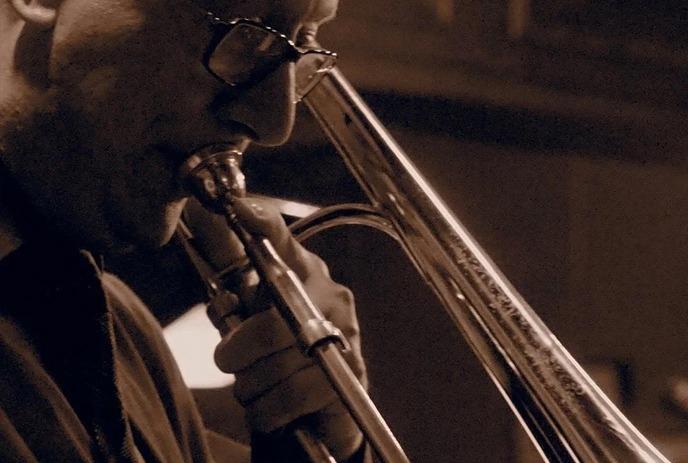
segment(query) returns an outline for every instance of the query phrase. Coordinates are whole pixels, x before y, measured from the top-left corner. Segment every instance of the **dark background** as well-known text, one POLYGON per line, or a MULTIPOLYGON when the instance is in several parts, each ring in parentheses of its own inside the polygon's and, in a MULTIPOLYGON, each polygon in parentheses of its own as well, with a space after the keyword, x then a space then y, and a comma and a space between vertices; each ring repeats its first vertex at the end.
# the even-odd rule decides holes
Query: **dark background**
MULTIPOLYGON (((577 360, 584 365, 628 416, 674 462, 688 461, 688 413, 670 385, 688 379, 686 340, 688 332, 688 183, 687 142, 688 7, 680 1, 640 2, 565 0, 554 1, 342 0, 338 19, 322 31, 321 43, 341 53, 341 67, 457 215, 577 360)), ((363 229, 333 230, 307 244, 328 260, 335 278, 352 287, 357 299, 372 380, 372 394, 413 462, 536 462, 509 410, 470 351, 398 249, 386 238, 363 229)), ((254 150, 248 152, 246 169, 251 190, 316 203, 358 197, 357 189, 307 114, 301 115, 293 142, 275 151, 254 150)), ((165 322, 203 294, 197 290, 160 295, 159 281, 167 288, 185 288, 191 279, 174 245, 152 257, 132 256, 114 266, 128 269, 124 277, 137 287, 165 322)), ((215 426, 224 426, 211 391, 198 393, 203 407, 213 410, 209 421, 215 426)))

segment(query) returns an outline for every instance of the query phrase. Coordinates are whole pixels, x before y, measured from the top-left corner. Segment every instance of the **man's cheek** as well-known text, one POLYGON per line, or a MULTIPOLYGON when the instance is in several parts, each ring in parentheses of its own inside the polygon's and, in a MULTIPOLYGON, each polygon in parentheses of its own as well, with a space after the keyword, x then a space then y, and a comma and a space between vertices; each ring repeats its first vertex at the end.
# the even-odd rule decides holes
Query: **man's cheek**
POLYGON ((112 99, 118 76, 117 70, 113 66, 94 68, 86 73, 78 86, 79 91, 77 97, 81 97, 83 102, 84 108, 88 113, 92 113, 99 108, 102 110, 102 103, 112 99))

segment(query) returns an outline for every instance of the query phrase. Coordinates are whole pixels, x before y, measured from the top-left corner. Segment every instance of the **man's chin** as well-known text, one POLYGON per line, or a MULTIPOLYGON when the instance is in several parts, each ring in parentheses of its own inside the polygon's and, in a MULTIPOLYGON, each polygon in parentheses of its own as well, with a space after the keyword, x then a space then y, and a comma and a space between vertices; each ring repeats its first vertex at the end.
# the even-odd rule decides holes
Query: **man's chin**
POLYGON ((132 208, 126 210, 122 208, 112 208, 109 217, 119 219, 112 221, 106 222, 105 233, 99 234, 103 238, 100 243, 106 245, 99 251, 105 254, 120 255, 142 250, 155 250, 165 245, 170 241, 176 230, 180 220, 182 212, 186 204, 186 198, 167 203, 164 207, 132 208))

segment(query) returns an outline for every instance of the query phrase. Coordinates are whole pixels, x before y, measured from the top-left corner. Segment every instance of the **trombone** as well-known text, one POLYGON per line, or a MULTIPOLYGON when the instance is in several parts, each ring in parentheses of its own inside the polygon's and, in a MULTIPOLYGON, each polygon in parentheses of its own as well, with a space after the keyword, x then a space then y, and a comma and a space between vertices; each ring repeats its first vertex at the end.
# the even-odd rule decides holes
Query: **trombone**
MULTIPOLYGON (((462 224, 454 216, 339 70, 335 68, 304 98, 304 102, 339 153, 368 198, 369 204, 347 204, 324 208, 292 225, 293 234, 301 240, 328 228, 348 224, 368 225, 389 234, 399 243, 437 297, 532 440, 545 462, 668 463, 667 459, 644 437, 610 401, 507 280, 462 224)), ((275 270, 278 266, 268 244, 246 233, 232 215, 231 194, 241 194, 242 178, 239 169, 239 152, 222 152, 196 159, 188 171, 202 201, 226 216, 229 224, 242 241, 253 265, 270 289, 276 304, 307 352, 316 356, 331 382, 381 460, 392 463, 409 461, 361 386, 343 361, 321 358, 337 355, 341 338, 335 327, 329 326, 308 300, 302 300, 303 292, 286 269, 275 270), (324 356, 320 354, 321 347, 329 353, 324 356)), ((333 462, 327 451, 304 430, 298 430, 297 437, 313 461, 333 462)), ((210 293, 223 291, 213 273, 198 263, 196 267, 205 278, 210 293)), ((187 241, 187 252, 194 254, 187 241)))

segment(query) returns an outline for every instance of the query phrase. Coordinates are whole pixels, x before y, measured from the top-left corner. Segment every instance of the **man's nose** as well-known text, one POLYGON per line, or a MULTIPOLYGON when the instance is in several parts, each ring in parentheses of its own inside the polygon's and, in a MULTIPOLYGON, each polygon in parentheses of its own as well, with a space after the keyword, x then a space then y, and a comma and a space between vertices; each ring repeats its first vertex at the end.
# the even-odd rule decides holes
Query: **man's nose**
POLYGON ((244 89, 222 108, 219 111, 218 117, 223 121, 240 123, 252 130, 255 137, 254 142, 261 145, 268 146, 280 145, 286 141, 291 133, 295 117, 293 65, 289 63, 285 63, 255 84, 244 89))

